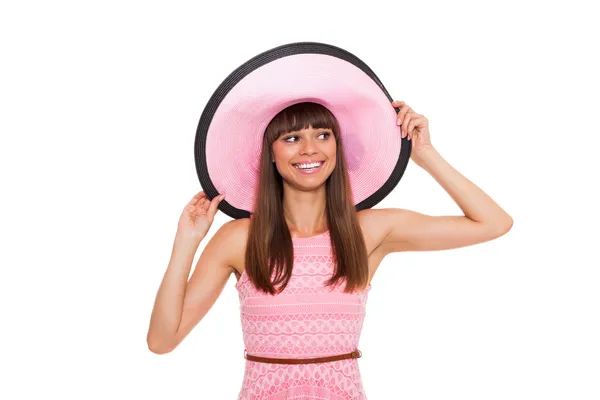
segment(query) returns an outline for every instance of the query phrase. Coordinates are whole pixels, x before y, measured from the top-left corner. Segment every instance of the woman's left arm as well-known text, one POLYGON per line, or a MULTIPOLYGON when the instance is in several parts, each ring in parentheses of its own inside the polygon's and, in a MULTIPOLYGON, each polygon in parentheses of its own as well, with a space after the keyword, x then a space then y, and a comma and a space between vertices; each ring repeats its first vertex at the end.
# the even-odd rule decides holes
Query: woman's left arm
POLYGON ((481 189, 455 169, 441 156, 433 146, 428 146, 427 148, 423 148, 418 155, 419 163, 445 190, 452 198, 462 210, 466 217, 472 220, 488 226, 493 230, 498 231, 508 231, 513 223, 512 217, 481 189))
POLYGON ((446 162, 431 144, 427 119, 422 115, 416 113, 403 102, 393 102, 392 105, 401 107, 397 119, 400 126, 402 139, 408 135, 408 140, 412 143, 411 160, 424 169, 441 185, 463 211, 464 216, 432 216, 401 208, 372 209, 364 210, 364 222, 383 230, 383 237, 378 247, 382 255, 403 251, 428 251, 450 249, 472 245, 497 238, 510 230, 513 223, 511 216, 492 200, 488 195, 446 162))
POLYGON ((408 140, 412 142, 411 159, 418 165, 427 171, 446 191, 458 205, 466 216, 472 220, 500 230, 512 227, 512 218, 483 191, 450 165, 437 151, 431 143, 428 120, 422 115, 415 113, 405 102, 398 101, 391 104, 401 106, 397 119, 402 131, 402 138, 408 136, 408 140))

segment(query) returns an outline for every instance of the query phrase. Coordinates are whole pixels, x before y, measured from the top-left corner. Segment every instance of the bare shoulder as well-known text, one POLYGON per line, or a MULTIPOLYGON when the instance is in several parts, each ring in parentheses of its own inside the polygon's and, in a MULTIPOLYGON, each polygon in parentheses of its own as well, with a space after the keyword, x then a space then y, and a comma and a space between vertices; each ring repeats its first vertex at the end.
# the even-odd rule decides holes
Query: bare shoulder
POLYGON ((246 245, 249 232, 250 222, 250 218, 241 218, 239 219, 231 220, 221 226, 218 233, 214 236, 219 236, 219 240, 224 252, 228 253, 228 264, 238 276, 241 274, 244 268, 246 245))
POLYGON ((378 246, 378 253, 385 255, 392 253, 408 251, 433 251, 453 249, 472 245, 495 239, 509 231, 512 225, 512 218, 493 224, 488 224, 472 220, 464 215, 451 215, 433 216, 410 210, 398 208, 389 208, 385 209, 372 209, 362 215, 367 233, 378 246))

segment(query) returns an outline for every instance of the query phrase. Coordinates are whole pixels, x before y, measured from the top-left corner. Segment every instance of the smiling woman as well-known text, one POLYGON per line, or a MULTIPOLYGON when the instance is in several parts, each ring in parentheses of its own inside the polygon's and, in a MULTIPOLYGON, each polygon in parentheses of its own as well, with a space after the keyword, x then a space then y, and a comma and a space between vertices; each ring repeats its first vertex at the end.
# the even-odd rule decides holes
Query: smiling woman
POLYGON ((286 220, 284 213, 284 195, 296 197, 295 192, 305 193, 311 190, 324 200, 317 203, 324 211, 322 226, 317 230, 322 231, 328 228, 328 221, 337 221, 332 230, 333 250, 339 265, 337 273, 327 283, 333 285, 344 279, 350 292, 355 288, 364 288, 368 280, 367 256, 355 209, 350 196, 350 187, 338 122, 332 113, 325 106, 311 102, 301 102, 288 107, 277 114, 268 124, 263 138, 261 168, 259 180, 256 209, 252 217, 245 267, 249 278, 254 281, 258 289, 273 294, 284 289, 292 275, 292 239, 288 225, 295 225, 286 220), (268 277, 273 271, 279 278, 272 282, 268 277), (357 239, 363 246, 354 246, 349 243, 357 239), (276 290, 274 286, 281 283, 281 287, 276 290), (341 248, 350 250, 338 253, 341 248))
MULTIPOLYGON (((218 208, 237 220, 222 226, 205 248, 187 285, 182 285, 181 259, 176 256, 169 275, 159 290, 149 340, 150 347, 161 353, 171 351, 206 314, 222 291, 228 275, 235 270, 244 338, 246 367, 238 399, 295 399, 328 400, 341 398, 366 400, 357 360, 361 355, 358 346, 371 278, 368 253, 376 246, 370 234, 363 235, 359 211, 372 207, 390 193, 399 181, 409 160, 410 149, 401 138, 391 97, 369 67, 349 52, 331 45, 304 42, 281 46, 258 55, 230 74, 214 93, 202 114, 198 128, 195 147, 198 174, 207 198, 200 213, 182 218, 189 225, 206 227, 218 208), (214 202, 206 211, 207 201, 226 195, 222 202, 214 202)), ((190 255, 190 250, 184 249, 173 253, 190 255)))
POLYGON ((336 47, 315 43, 296 43, 272 49, 253 58, 232 73, 215 92, 203 112, 198 129, 195 151, 199 176, 204 190, 185 206, 179 222, 172 257, 156 297, 147 339, 149 349, 160 354, 174 350, 217 301, 232 272, 236 273, 246 365, 238 400, 293 398, 299 400, 366 399, 357 360, 362 354, 358 347, 373 275, 385 255, 394 252, 450 249, 479 243, 504 235, 512 225, 512 218, 480 189, 449 165, 431 145, 427 119, 403 102, 394 102, 370 68, 350 53, 336 47), (459 216, 430 216, 403 209, 371 209, 397 185, 410 159, 430 173, 466 213, 459 216), (191 278, 187 279, 195 250, 208 231, 218 208, 237 219, 221 226, 203 250, 191 278))
POLYGON ((269 399, 268 393, 280 395, 271 398, 330 399, 343 387, 344 398, 363 399, 364 395, 357 359, 361 354, 357 347, 366 311, 370 275, 367 250, 352 197, 338 120, 325 106, 310 102, 301 102, 285 108, 270 121, 264 133, 256 208, 249 222, 243 270, 236 286, 239 294, 242 325, 247 353, 247 365, 240 397, 258 393, 269 399), (319 224, 310 235, 298 235, 305 220, 319 224), (284 365, 275 369, 273 364, 309 364, 296 366, 284 365), (303 375, 305 382, 297 381, 296 375, 303 375), (277 373, 278 381, 269 378, 277 373))
MULTIPOLYGON (((350 188, 344 154, 341 150, 342 140, 339 134, 339 123, 327 108, 317 103, 303 102, 287 107, 276 115, 267 126, 263 138, 261 170, 255 211, 253 215, 245 266, 248 276, 255 282, 258 288, 272 294, 276 293, 274 285, 282 283, 279 291, 284 289, 292 274, 292 245, 289 224, 284 215, 283 193, 296 190, 321 192, 325 200, 323 204, 325 210, 324 221, 341 221, 339 225, 354 232, 334 232, 332 238, 334 242, 350 238, 362 241, 354 207, 350 196, 340 195, 349 193, 350 188), (274 270, 280 278, 272 282, 264 274, 274 270), (268 261, 269 248, 276 249, 268 261), (268 238, 267 242, 257 238, 268 238), (273 193, 281 194, 273 197, 273 193)), ((337 273, 328 284, 334 284, 345 278, 349 289, 366 286, 368 275, 364 246, 352 246, 338 242, 334 249, 344 248, 356 250, 335 255, 340 266, 337 273)), ((327 229, 327 222, 323 226, 320 231, 327 229)))

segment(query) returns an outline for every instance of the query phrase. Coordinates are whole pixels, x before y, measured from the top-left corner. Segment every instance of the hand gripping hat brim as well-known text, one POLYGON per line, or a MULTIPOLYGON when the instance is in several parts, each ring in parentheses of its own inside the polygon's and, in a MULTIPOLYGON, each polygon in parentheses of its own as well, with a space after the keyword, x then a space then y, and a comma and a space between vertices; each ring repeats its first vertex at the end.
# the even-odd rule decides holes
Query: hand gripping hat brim
POLYGON ((225 79, 209 100, 200 118, 194 145, 196 166, 201 186, 209 199, 224 193, 226 197, 219 205, 219 209, 233 218, 248 218, 253 212, 257 189, 263 136, 270 121, 282 110, 293 104, 310 101, 326 106, 339 122, 356 211, 373 207, 389 194, 401 179, 410 158, 411 142, 401 137, 400 128, 396 123, 398 109, 390 104, 393 100, 372 70, 354 55, 340 48, 323 43, 301 42, 280 46, 259 54, 240 66, 225 79))

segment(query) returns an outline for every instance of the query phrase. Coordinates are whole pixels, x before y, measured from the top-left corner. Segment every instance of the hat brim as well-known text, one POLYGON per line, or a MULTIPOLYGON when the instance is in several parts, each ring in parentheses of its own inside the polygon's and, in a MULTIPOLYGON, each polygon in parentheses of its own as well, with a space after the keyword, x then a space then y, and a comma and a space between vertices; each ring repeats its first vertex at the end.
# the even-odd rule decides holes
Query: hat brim
POLYGON ((255 201, 263 136, 268 123, 283 109, 296 103, 310 101, 321 104, 328 108, 339 122, 355 205, 357 211, 373 207, 389 194, 399 182, 410 159, 411 142, 401 136, 400 127, 395 123, 398 110, 391 105, 392 99, 383 85, 371 69, 353 54, 332 45, 310 42, 300 42, 280 46, 259 54, 240 66, 223 81, 209 100, 200 118, 194 145, 196 168, 202 188, 209 199, 223 193, 227 196, 218 206, 224 213, 236 219, 250 217, 255 201))

